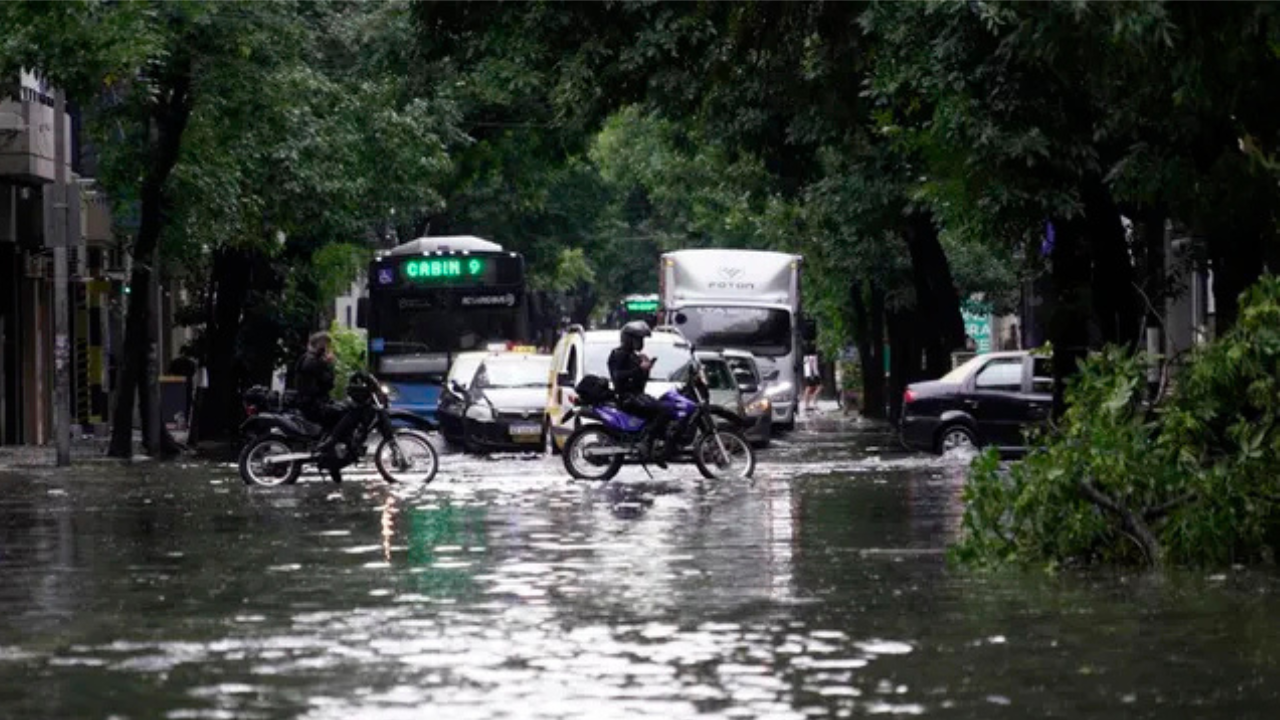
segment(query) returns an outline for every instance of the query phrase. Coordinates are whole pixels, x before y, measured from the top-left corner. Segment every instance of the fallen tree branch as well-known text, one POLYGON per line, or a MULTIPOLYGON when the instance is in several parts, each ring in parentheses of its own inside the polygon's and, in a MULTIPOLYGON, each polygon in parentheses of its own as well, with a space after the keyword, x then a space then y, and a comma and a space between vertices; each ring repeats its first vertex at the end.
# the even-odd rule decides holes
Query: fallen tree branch
POLYGON ((1191 502, 1198 498, 1195 492, 1187 492, 1160 505, 1145 509, 1142 513, 1142 517, 1145 521, 1150 522, 1162 518, 1174 509, 1191 502))
POLYGON ((1159 566, 1163 560, 1162 550, 1158 540, 1144 519, 1121 505, 1101 490, 1089 480, 1081 481, 1080 487, 1084 495, 1091 501, 1103 509, 1117 516, 1121 521, 1123 528, 1131 533, 1137 539, 1145 554, 1150 565, 1159 566))

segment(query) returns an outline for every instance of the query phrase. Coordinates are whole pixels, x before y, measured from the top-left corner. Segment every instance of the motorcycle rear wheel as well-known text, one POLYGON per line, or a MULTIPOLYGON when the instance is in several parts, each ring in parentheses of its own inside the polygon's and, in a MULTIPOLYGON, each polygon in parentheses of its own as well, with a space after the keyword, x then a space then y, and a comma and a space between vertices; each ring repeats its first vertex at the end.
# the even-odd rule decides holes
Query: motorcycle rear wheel
POLYGON ((584 425, 572 433, 565 443, 562 452, 564 466, 571 476, 580 480, 608 481, 617 475, 623 463, 623 454, 617 454, 602 458, 593 459, 586 456, 585 452, 593 447, 617 447, 618 443, 607 431, 597 425, 584 425))
POLYGON ((273 465, 265 465, 264 460, 273 455, 288 454, 294 451, 284 439, 273 435, 263 435, 249 440, 241 450, 238 460, 239 473, 245 485, 271 486, 288 485, 296 483, 302 471, 302 463, 298 461, 273 465))

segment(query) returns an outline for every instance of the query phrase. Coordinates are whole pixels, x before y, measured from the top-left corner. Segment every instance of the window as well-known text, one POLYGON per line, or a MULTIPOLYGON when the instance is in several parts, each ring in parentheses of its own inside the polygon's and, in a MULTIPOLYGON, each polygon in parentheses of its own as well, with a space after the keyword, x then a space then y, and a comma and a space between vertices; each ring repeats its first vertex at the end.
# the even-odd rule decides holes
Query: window
POLYGON ((1052 394, 1054 390, 1052 359, 1045 357, 1036 357, 1032 359, 1032 393, 1052 394))
POLYGON ((1005 358, 990 361, 978 372, 975 382, 976 387, 980 390, 1010 392, 1017 392, 1021 390, 1022 384, 1022 358, 1005 358))
POLYGON ((501 356, 486 360, 476 373, 472 386, 478 389, 499 388, 543 388, 547 386, 551 359, 547 356, 501 356))
POLYGON ((576 380, 578 363, 577 358, 577 351, 576 346, 571 345, 567 362, 563 371, 576 380))
MULTIPOLYGON (((653 360, 650 375, 651 381, 663 381, 668 379, 671 374, 677 372, 688 362, 689 350, 688 345, 647 341, 642 352, 653 360)), ((591 343, 584 347, 585 361, 584 374, 610 378, 608 367, 608 358, 615 345, 611 343, 591 343)))
MULTIPOLYGON (((701 361, 704 374, 706 378, 708 389, 713 390, 736 390, 737 386, 734 377, 727 364, 719 360, 709 359, 701 361)), ((688 381, 690 364, 687 363, 668 377, 670 381, 682 384, 688 381)))
POLYGON ((754 362, 748 359, 739 357, 731 357, 726 359, 734 375, 736 382, 741 385, 756 386, 760 385, 760 379, 754 362))

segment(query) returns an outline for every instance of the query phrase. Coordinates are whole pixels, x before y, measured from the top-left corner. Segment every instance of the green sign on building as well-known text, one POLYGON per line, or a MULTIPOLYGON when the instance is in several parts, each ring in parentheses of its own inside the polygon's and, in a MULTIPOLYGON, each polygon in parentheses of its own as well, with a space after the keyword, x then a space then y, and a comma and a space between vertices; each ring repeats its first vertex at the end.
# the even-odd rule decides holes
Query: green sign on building
POLYGON ((976 352, 980 354, 993 351, 992 332, 992 317, 990 304, 982 301, 970 299, 962 303, 962 317, 964 324, 966 336, 974 340, 976 352))

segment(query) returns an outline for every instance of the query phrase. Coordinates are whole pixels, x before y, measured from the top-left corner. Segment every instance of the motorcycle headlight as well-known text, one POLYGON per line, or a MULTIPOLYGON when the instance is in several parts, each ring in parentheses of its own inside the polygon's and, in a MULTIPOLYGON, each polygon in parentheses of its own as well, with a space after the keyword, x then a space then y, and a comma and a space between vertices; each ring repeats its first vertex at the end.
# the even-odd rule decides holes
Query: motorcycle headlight
POLYGON ((494 413, 492 408, 488 404, 478 403, 468 407, 465 414, 468 419, 484 422, 488 422, 494 420, 494 413))
POLYGON ((774 402, 791 402, 794 398, 793 386, 790 382, 784 381, 768 388, 765 393, 766 398, 774 402))
POLYGON ((383 383, 380 387, 383 394, 389 400, 395 400, 398 396, 394 387, 383 383))
POLYGON ((752 402, 746 406, 746 414, 752 416, 764 415, 770 412, 772 408, 772 403, 768 397, 762 397, 752 402))

